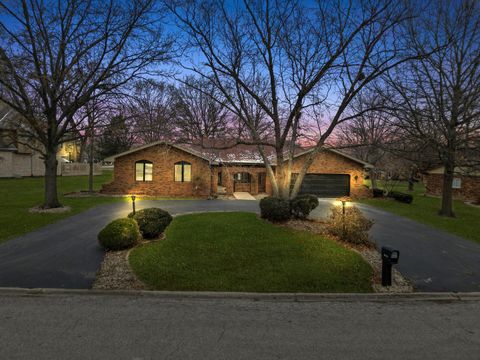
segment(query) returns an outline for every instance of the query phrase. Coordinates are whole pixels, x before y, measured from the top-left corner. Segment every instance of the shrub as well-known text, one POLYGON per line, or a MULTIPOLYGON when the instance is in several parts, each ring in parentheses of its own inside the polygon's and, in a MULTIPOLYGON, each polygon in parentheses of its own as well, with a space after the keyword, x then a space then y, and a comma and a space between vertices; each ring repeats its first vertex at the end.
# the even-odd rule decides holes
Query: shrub
POLYGON ((291 213, 294 218, 301 219, 306 219, 312 210, 313 210, 319 205, 318 199, 315 195, 305 194, 303 195, 299 195, 295 198, 291 200, 290 205, 291 213))
POLYGON ((326 226, 326 231, 332 235, 337 236, 343 240, 355 244, 369 244, 369 237, 368 232, 374 222, 365 217, 357 207, 353 206, 345 208, 345 218, 343 215, 343 211, 342 206, 336 206, 331 209, 331 214, 326 226))
POLYGON ((101 246, 107 250, 120 250, 129 248, 134 246, 141 236, 137 222, 135 220, 127 218, 121 218, 110 223, 103 229, 102 229, 98 235, 98 240, 101 246))
POLYGON ((156 238, 163 233, 166 228, 172 220, 172 216, 166 211, 158 208, 147 208, 135 212, 135 214, 131 213, 127 217, 132 218, 137 222, 139 227, 142 234, 145 239, 151 239, 156 238))
POLYGON ((412 203, 413 199, 413 195, 400 192, 392 191, 387 195, 390 197, 396 200, 397 201, 408 204, 412 203))
POLYGON ((288 220, 290 217, 290 206, 289 201, 282 199, 274 197, 266 197, 261 200, 260 203, 261 217, 270 221, 275 222, 280 222, 288 220))
POLYGON ((382 189, 374 188, 372 189, 373 197, 375 198, 379 198, 384 196, 384 191, 382 189))

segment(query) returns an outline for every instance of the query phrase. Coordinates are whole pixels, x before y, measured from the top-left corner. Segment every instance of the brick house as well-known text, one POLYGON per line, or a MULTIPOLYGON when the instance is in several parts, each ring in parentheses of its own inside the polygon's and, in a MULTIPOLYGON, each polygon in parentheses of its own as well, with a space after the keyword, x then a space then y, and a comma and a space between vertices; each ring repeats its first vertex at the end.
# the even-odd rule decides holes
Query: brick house
MULTIPOLYGON (((235 192, 248 192, 254 195, 263 193, 272 194, 272 188, 263 162, 252 148, 246 149, 239 148, 213 154, 195 149, 189 146, 158 142, 132 149, 112 157, 114 161, 114 181, 103 186, 102 192, 110 194, 129 194, 182 197, 207 197, 212 194, 231 194, 235 192)), ((318 155, 309 170, 302 185, 301 193, 311 193, 323 197, 350 196, 354 198, 369 196, 369 190, 363 185, 365 169, 373 166, 333 149, 327 149, 318 155)), ((298 173, 309 151, 302 151, 295 156, 292 172, 293 178, 298 173)))
MULTIPOLYGON (((471 171, 457 167, 454 171, 454 180, 452 185, 453 193, 453 197, 460 200, 478 203, 480 203, 480 171, 471 171)), ((424 181, 426 188, 426 194, 433 196, 442 196, 443 179, 444 167, 438 167, 427 172, 424 176, 424 181)))

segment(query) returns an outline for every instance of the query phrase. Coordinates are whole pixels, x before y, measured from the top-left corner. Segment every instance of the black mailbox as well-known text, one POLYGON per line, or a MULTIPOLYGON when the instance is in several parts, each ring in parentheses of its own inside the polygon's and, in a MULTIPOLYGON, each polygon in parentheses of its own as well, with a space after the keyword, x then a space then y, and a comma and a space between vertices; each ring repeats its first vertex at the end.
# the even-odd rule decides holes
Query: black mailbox
POLYGON ((382 265, 382 286, 391 286, 392 282, 392 265, 398 263, 399 259, 399 251, 393 249, 389 247, 381 247, 382 265))
POLYGON ((387 261, 391 264, 397 264, 399 259, 399 251, 397 250, 395 250, 389 247, 382 247, 381 250, 382 257, 382 261, 387 261))

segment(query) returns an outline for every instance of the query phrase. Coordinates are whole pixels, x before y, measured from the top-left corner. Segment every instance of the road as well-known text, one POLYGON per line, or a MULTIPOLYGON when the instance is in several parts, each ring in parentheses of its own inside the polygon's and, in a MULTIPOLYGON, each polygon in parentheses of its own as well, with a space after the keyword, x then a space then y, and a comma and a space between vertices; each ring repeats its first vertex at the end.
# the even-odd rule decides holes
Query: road
POLYGON ((443 302, 435 301, 397 301, 375 302, 368 300, 359 300, 306 302, 220 299, 172 299, 152 296, 86 295, 56 295, 30 296, 0 295, 0 346, 2 359, 134 359, 138 360, 151 359, 352 359, 480 359, 480 300, 443 302))

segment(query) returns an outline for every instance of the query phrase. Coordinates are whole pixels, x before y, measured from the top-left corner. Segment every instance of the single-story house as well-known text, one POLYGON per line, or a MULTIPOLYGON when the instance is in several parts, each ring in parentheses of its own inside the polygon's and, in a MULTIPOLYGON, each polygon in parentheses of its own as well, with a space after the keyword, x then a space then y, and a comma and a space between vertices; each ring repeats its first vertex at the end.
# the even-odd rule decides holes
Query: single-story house
MULTIPOLYGON (((454 179, 452 185, 453 193, 453 197, 464 201, 475 202, 480 202, 480 170, 467 169, 459 167, 454 168, 454 179)), ((438 196, 442 195, 444 167, 437 167, 427 172, 424 176, 424 180, 427 195, 438 196)))
MULTIPOLYGON (((129 150, 112 157, 114 161, 114 181, 103 186, 102 193, 111 194, 131 194, 155 196, 190 197, 207 197, 213 194, 231 194, 235 192, 248 192, 254 195, 263 193, 272 195, 272 188, 263 161, 252 149, 239 151, 235 149, 213 155, 191 147, 159 141, 129 150)), ((350 196, 356 198, 369 196, 370 192, 364 185, 364 171, 372 165, 332 149, 326 149, 317 155, 306 176, 301 189, 301 193, 309 193, 324 197, 350 196)), ((296 177, 309 151, 306 150, 295 155, 292 176, 296 177)))

